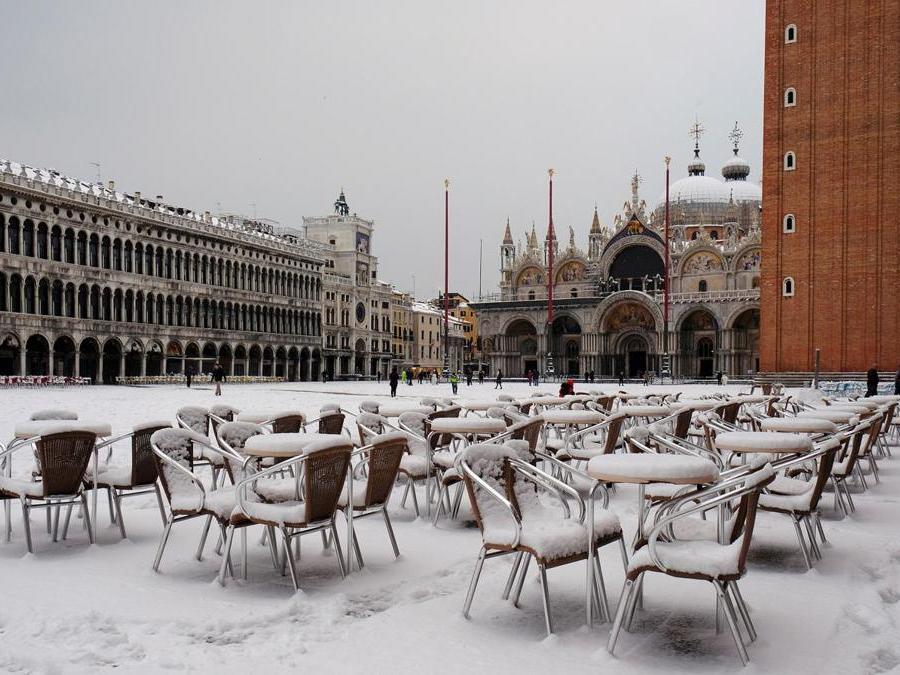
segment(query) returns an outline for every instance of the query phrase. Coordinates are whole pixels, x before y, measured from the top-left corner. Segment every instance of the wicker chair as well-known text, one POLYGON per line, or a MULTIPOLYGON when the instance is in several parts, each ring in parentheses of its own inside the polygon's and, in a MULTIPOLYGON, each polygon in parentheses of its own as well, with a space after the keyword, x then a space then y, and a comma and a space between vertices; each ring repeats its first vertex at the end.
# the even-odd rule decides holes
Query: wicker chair
MULTIPOLYGON (((53 541, 57 541, 59 507, 80 504, 84 515, 90 542, 93 543, 93 529, 90 522, 90 515, 84 490, 83 478, 94 453, 96 436, 92 431, 72 431, 53 433, 37 437, 33 440, 41 474, 36 480, 32 481, 0 476, 0 494, 5 500, 19 499, 22 506, 24 526, 28 551, 33 554, 33 546, 29 511, 34 508, 54 509, 53 541)), ((11 454, 29 445, 26 441, 4 451, 3 457, 9 460, 11 454)))
POLYGON ((349 440, 336 435, 334 440, 324 440, 310 444, 302 454, 274 467, 266 468, 243 479, 236 488, 239 509, 232 514, 225 531, 225 549, 219 579, 223 585, 235 529, 251 524, 259 524, 280 530, 284 543, 284 557, 289 568, 295 590, 299 590, 299 581, 290 541, 295 537, 315 532, 330 531, 336 550, 341 576, 345 575, 344 560, 335 524, 338 502, 345 485, 353 446, 349 440), (273 503, 267 502, 257 491, 258 482, 287 467, 303 473, 302 498, 273 503))
MULTIPOLYGON (((398 427, 407 435, 408 445, 408 454, 402 459, 399 472, 407 477, 407 485, 401 500, 401 507, 405 508, 407 497, 411 494, 416 517, 421 516, 415 487, 417 483, 426 483, 430 476, 433 481, 438 480, 433 462, 429 471, 428 462, 427 436, 430 423, 426 414, 411 411, 402 413, 398 419, 398 427)), ((383 427, 379 434, 387 430, 383 427)))
POLYGON ((757 635, 737 586, 744 574, 761 490, 773 480, 774 472, 770 464, 761 469, 730 478, 716 485, 689 493, 669 502, 658 515, 647 536, 647 543, 636 551, 629 564, 623 589, 607 646, 609 653, 613 653, 622 628, 630 625, 637 606, 644 573, 661 573, 673 577, 708 581, 714 585, 742 662, 747 665, 749 658, 739 624, 741 620, 752 641, 757 635), (694 516, 735 502, 739 504, 730 522, 730 533, 724 541, 683 541, 677 535, 679 523, 694 516))
MULTIPOLYGON (((158 473, 150 442, 151 435, 161 429, 171 428, 170 422, 162 421, 152 421, 134 426, 131 432, 105 441, 97 446, 98 450, 125 439, 131 439, 129 463, 100 465, 97 476, 97 489, 106 489, 115 507, 115 519, 123 539, 127 537, 121 507, 121 499, 155 492, 160 513, 165 525, 166 517, 159 485, 157 481, 158 473)), ((85 479, 85 489, 93 487, 92 472, 85 479)))
MULTIPOLYGON (((508 579, 504 598, 509 594, 517 568, 521 567, 513 597, 513 604, 517 606, 531 558, 537 562, 542 589, 545 623, 548 634, 553 632, 546 570, 570 563, 588 560, 588 531, 585 504, 575 489, 523 460, 513 446, 487 443, 469 446, 462 453, 460 464, 465 484, 482 537, 482 543, 463 608, 463 615, 467 618, 485 559, 511 554, 517 555, 514 571, 508 579), (538 499, 539 489, 564 497, 558 500, 560 512, 538 499), (572 515, 569 502, 578 506, 578 516, 572 515)), ((591 557, 596 568, 586 576, 590 583, 585 593, 588 600, 602 610, 608 605, 596 551, 600 546, 623 539, 618 517, 604 509, 596 509, 595 514, 591 557)))
POLYGON ((223 468, 222 458, 210 445, 210 426, 212 419, 208 409, 197 406, 186 406, 176 410, 176 420, 179 427, 183 429, 191 430, 204 440, 206 447, 202 444, 195 444, 194 449, 193 467, 209 466, 212 474, 211 489, 215 489, 219 481, 219 473, 223 468))
POLYGON ((220 454, 223 467, 226 454, 233 461, 242 462, 243 458, 237 455, 231 456, 227 448, 215 448, 209 444, 208 439, 188 428, 156 430, 151 436, 150 442, 156 463, 160 482, 168 504, 166 523, 153 564, 153 571, 158 570, 173 524, 199 517, 207 516, 207 527, 204 528, 195 558, 201 560, 210 522, 213 518, 218 522, 223 535, 236 501, 234 488, 221 488, 209 491, 205 489, 201 480, 194 472, 196 448, 198 447, 220 454))
MULTIPOLYGON (((338 503, 348 520, 348 546, 353 548, 360 570, 364 565, 359 544, 352 526, 352 520, 380 513, 383 518, 395 556, 399 558, 399 550, 387 509, 387 505, 397 478, 402 459, 408 452, 408 442, 405 434, 397 432, 374 436, 366 445, 354 451, 353 455, 359 460, 353 468, 351 478, 341 495, 338 503)), ((348 549, 347 571, 352 571, 351 557, 348 549)))
MULTIPOLYGON (((821 559, 821 553, 816 540, 817 530, 824 544, 826 540, 819 515, 818 505, 824 489, 830 477, 837 452, 842 448, 842 439, 835 436, 817 444, 814 450, 779 466, 789 472, 792 467, 807 467, 812 461, 817 465, 812 481, 793 481, 801 485, 798 490, 785 490, 780 494, 773 493, 761 495, 759 502, 759 508, 764 511, 784 514, 791 518, 807 569, 812 568, 812 558, 821 559), (808 540, 805 540, 801 525, 805 526, 808 540)), ((779 484, 786 485, 785 479, 779 479, 779 484)))
POLYGON ((320 414, 318 421, 318 433, 327 434, 342 434, 345 416, 342 412, 325 411, 320 414))

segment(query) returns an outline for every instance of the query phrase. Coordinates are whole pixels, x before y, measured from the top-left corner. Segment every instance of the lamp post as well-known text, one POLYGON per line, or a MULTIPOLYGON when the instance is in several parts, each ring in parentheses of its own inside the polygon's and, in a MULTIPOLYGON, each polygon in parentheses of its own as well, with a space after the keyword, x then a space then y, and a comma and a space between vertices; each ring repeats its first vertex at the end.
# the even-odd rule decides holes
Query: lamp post
POLYGON ((445 378, 449 380, 450 371, 449 350, 449 269, 448 265, 449 257, 449 179, 444 179, 444 186, 445 244, 444 259, 444 360, 443 371, 445 378))
POLYGON ((553 184, 554 168, 548 169, 549 185, 549 222, 547 238, 548 250, 548 279, 547 334, 548 343, 547 348, 547 358, 546 369, 548 377, 552 378, 555 374, 555 370, 553 358, 553 317, 554 313, 553 300, 553 279, 554 245, 553 204, 553 184))
POLYGON ((664 316, 663 357, 662 380, 671 375, 670 368, 669 337, 669 312, 670 290, 670 244, 669 200, 670 156, 665 156, 665 222, 664 226, 665 254, 664 258, 665 268, 664 293, 664 316))

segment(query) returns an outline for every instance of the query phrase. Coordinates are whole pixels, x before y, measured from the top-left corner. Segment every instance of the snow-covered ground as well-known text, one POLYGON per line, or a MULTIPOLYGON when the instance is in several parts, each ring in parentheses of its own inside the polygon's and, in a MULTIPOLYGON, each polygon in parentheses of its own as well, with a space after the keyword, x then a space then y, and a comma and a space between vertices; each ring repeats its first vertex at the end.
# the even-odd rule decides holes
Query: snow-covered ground
MULTIPOLYGON (((98 544, 90 547, 79 522, 72 526, 68 541, 52 544, 42 525, 42 513, 34 514, 36 554, 26 554, 19 507, 13 507, 14 539, 0 545, 0 672, 162 671, 277 672, 302 669, 319 673, 396 672, 596 672, 612 668, 622 673, 737 671, 741 666, 730 635, 714 633, 714 593, 707 583, 655 576, 646 581, 645 610, 637 615, 634 633, 622 633, 615 658, 606 653, 607 623, 587 631, 583 622, 583 567, 578 563, 548 572, 556 636, 545 638, 539 586, 534 576, 526 584, 519 610, 499 598, 510 564, 504 559, 487 561, 469 621, 461 617, 461 606, 481 539, 476 528, 444 521, 437 529, 395 504, 391 512, 402 556, 395 561, 380 518, 363 519, 356 524, 367 566, 341 581, 333 554, 323 554, 319 537, 305 538, 300 566, 302 591, 293 594, 289 579, 276 574, 255 530, 251 530, 249 580, 230 580, 224 589, 215 582, 219 560, 209 543, 202 563, 193 558, 202 523, 199 519, 175 525, 159 574, 150 568, 162 527, 154 499, 141 497, 124 502, 129 539, 122 541, 102 502, 98 544)), ((882 461, 882 483, 856 497, 857 513, 839 522, 832 513, 830 493, 823 499, 829 543, 814 570, 807 573, 790 523, 785 517, 760 513, 743 590, 760 636, 750 647, 751 663, 744 673, 874 673, 900 669, 900 459, 882 461)), ((166 387, 117 387, 0 391, 0 437, 9 439, 14 425, 39 408, 72 408, 84 419, 106 419, 119 432, 142 420, 173 417, 178 406, 216 403, 208 384, 190 389, 166 387)), ((337 383, 227 386, 221 401, 243 409, 301 409, 313 416, 322 403, 336 401, 353 411, 363 398, 387 399, 386 384, 337 383)), ((611 602, 617 601, 623 578, 618 552, 611 547, 600 554, 611 602)), ((636 520, 635 492, 625 486, 610 501, 631 536, 636 520)), ((404 399, 449 392, 449 385, 400 387, 404 399)), ((460 388, 460 397, 481 400, 495 398, 494 384, 460 388)), ((503 391, 515 394, 530 393, 525 384, 511 383, 503 391)), ((686 386, 695 396, 706 388, 686 386)))

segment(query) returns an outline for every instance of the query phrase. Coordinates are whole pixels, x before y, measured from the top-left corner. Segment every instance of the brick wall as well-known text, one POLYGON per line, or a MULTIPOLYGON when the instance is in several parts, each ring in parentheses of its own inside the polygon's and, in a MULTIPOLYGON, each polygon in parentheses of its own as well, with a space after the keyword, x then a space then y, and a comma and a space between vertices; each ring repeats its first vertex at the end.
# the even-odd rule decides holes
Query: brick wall
POLYGON ((900 360, 900 138, 900 0, 768 0, 766 22, 763 183, 763 239, 761 369, 767 371, 807 371, 813 369, 815 348, 821 349, 823 371, 863 371, 876 361, 884 369, 893 369, 900 360), (789 149, 797 154, 796 170, 783 171, 783 155, 789 149), (783 234, 783 216, 789 212, 796 217, 796 233, 783 234), (789 276, 795 280, 795 297, 782 297, 782 280, 789 276), (783 96, 787 86, 797 89, 797 105, 785 108, 783 96), (785 45, 785 29, 789 23, 797 26, 797 42, 785 45))

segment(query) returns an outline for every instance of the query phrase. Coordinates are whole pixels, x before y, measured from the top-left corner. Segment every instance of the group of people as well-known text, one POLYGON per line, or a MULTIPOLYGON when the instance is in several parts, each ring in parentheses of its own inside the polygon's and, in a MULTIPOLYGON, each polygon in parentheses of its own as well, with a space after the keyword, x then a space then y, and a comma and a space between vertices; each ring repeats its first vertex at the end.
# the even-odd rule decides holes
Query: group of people
MULTIPOLYGON (((210 381, 215 384, 214 396, 222 396, 222 384, 227 380, 224 368, 217 360, 210 372, 210 381)), ((195 373, 193 366, 189 365, 185 371, 186 386, 190 389, 195 373)))
MULTIPOLYGON (((405 369, 398 373, 396 366, 391 371, 389 378, 391 397, 396 397, 398 385, 402 383, 412 386, 414 377, 413 371, 405 369)), ((432 371, 420 370, 418 374, 419 384, 423 384, 426 379, 430 381, 432 385, 437 385, 439 381, 439 377, 437 371, 432 371)), ((460 380, 459 372, 454 370, 450 374, 448 378, 453 394, 457 394, 460 380)), ((471 369, 466 369, 464 374, 467 386, 472 386, 475 375, 471 369)), ((479 384, 484 384, 485 374, 484 370, 479 370, 477 374, 479 384)))
MULTIPOLYGON (((877 395, 878 391, 878 386, 880 381, 877 364, 873 364, 871 368, 867 372, 867 390, 865 396, 869 397, 877 395)), ((900 365, 898 365, 897 371, 895 376, 894 389, 894 395, 900 395, 900 365)))

